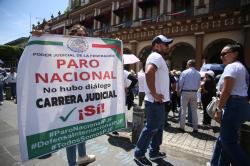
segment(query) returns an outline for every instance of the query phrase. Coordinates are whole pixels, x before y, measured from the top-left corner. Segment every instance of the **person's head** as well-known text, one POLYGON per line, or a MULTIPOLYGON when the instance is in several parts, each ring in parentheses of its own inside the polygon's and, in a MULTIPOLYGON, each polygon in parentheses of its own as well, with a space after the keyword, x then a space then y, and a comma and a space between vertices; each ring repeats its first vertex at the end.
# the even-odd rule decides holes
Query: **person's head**
POLYGON ((79 24, 75 24, 75 25, 71 27, 69 31, 69 35, 80 36, 88 36, 87 31, 85 27, 79 24))
POLYGON ((167 38, 167 37, 163 35, 159 35, 155 37, 152 41, 152 47, 153 51, 155 51, 163 55, 166 55, 168 53, 169 49, 169 43, 170 45, 173 41, 173 39, 167 38))
POLYGON ((187 68, 194 67, 195 67, 195 60, 193 59, 191 59, 187 61, 187 68))
POLYGON ((220 54, 220 56, 222 60, 223 64, 227 65, 228 64, 232 63, 236 61, 240 61, 241 63, 245 64, 244 59, 244 52, 243 47, 240 43, 236 43, 234 44, 229 44, 225 46, 222 50, 220 54))
POLYGON ((16 71, 14 67, 13 66, 10 70, 11 73, 14 73, 16 71))

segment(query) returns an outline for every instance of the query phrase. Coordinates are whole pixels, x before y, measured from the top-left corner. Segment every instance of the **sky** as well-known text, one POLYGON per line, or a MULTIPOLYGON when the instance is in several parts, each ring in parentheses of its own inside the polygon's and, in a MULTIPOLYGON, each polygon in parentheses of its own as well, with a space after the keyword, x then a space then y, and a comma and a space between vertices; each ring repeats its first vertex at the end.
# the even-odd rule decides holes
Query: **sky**
POLYGON ((68 0, 0 0, 0 45, 12 41, 21 37, 28 37, 30 34, 30 25, 35 24, 36 26, 38 21, 42 22, 44 17, 48 21, 53 13, 54 17, 58 16, 58 11, 61 11, 63 14, 68 5, 68 0))

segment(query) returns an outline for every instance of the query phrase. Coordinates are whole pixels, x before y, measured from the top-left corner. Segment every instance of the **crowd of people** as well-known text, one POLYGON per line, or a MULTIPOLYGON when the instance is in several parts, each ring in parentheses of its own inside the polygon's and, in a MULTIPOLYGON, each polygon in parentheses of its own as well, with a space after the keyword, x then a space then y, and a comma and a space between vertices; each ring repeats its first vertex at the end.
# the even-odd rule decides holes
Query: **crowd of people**
POLYGON ((202 71, 198 72, 195 68, 195 60, 191 59, 187 61, 187 69, 177 74, 175 69, 169 73, 165 63, 162 67, 162 57, 166 54, 168 45, 173 41, 163 36, 157 36, 152 43, 153 51, 149 56, 146 63, 145 84, 145 106, 147 114, 147 120, 136 146, 134 155, 135 161, 141 165, 152 166, 151 161, 158 159, 165 158, 166 154, 160 151, 160 145, 162 141, 162 134, 164 123, 166 128, 169 107, 174 112, 179 112, 180 132, 185 132, 186 114, 188 111, 188 123, 192 123, 193 133, 198 133, 198 118, 197 113, 198 102, 203 110, 203 119, 200 125, 211 126, 212 119, 208 114, 206 109, 214 96, 219 97, 219 104, 216 110, 214 120, 220 124, 220 133, 215 145, 211 162, 208 162, 207 165, 220 166, 239 165, 250 165, 250 159, 243 150, 239 143, 239 133, 241 125, 245 122, 250 120, 249 79, 249 74, 246 66, 244 62, 243 47, 240 43, 226 45, 222 50, 220 56, 224 65, 227 66, 216 83, 215 74, 212 70, 202 71), (149 160, 144 156, 149 146, 149 160), (156 47, 155 39, 160 46, 156 47), (164 69, 165 76, 161 75, 164 69), (171 77, 176 78, 171 82, 171 77), (168 106, 171 102, 171 107, 168 106), (167 80, 163 79, 164 76, 167 80))
POLYGON ((218 108, 217 106, 214 120, 220 124, 220 135, 217 140, 215 145, 212 160, 206 165, 214 165, 218 166, 231 165, 250 165, 250 160, 239 144, 239 133, 241 125, 245 122, 250 120, 249 87, 249 76, 247 68, 244 62, 243 47, 240 43, 226 45, 222 50, 220 56, 223 63, 226 67, 223 73, 217 76, 213 70, 197 71, 195 68, 195 60, 191 59, 187 61, 187 69, 181 72, 174 70, 168 72, 168 67, 162 58, 167 54, 169 45, 173 40, 161 35, 160 35, 153 39, 152 44, 153 51, 149 56, 146 63, 145 70, 138 71, 139 97, 139 106, 141 106, 144 100, 147 119, 136 146, 134 156, 135 162, 139 165, 152 165, 151 161, 167 157, 165 153, 160 151, 160 145, 162 142, 162 136, 163 128, 169 126, 168 119, 168 114, 171 109, 174 115, 178 113, 177 117, 181 126, 179 128, 180 132, 185 132, 185 123, 191 123, 193 128, 193 133, 198 133, 198 125, 211 127, 212 117, 209 116, 206 109, 214 96, 220 97, 218 108), (198 107, 203 110, 203 116, 202 123, 198 124, 198 107), (145 155, 149 147, 149 160, 145 155), (186 114, 188 114, 188 122, 186 122, 186 114))
POLYGON ((3 68, 3 63, 0 63, 0 105, 3 105, 4 103, 4 99, 10 100, 14 100, 15 104, 16 102, 16 80, 17 76, 16 69, 13 67, 9 69, 7 69, 3 68))
MULTIPOLYGON (((198 107, 203 108, 203 116, 202 125, 211 126, 212 119, 206 112, 207 105, 211 102, 213 96, 220 95, 220 101, 215 115, 215 119, 220 125, 220 135, 217 140, 212 159, 211 160, 211 165, 230 165, 230 163, 234 165, 250 165, 249 159, 239 145, 239 136, 238 132, 241 124, 250 119, 250 109, 248 96, 249 76, 247 69, 244 62, 243 49, 239 43, 225 46, 221 52, 221 58, 226 67, 216 87, 215 74, 212 70, 198 72, 195 66, 196 64, 194 59, 187 60, 186 70, 181 72, 176 70, 170 71, 163 57, 168 56, 169 46, 174 40, 162 35, 158 35, 152 41, 152 52, 148 57, 144 67, 136 74, 132 71, 129 72, 124 69, 124 80, 126 99, 126 104, 128 110, 135 105, 133 97, 138 95, 140 107, 145 103, 146 121, 135 148, 134 155, 135 162, 139 165, 144 165, 148 166, 152 165, 151 161, 166 158, 166 153, 159 150, 162 143, 163 128, 170 126, 168 119, 168 113, 172 110, 174 115, 179 119, 179 128, 180 132, 185 132, 186 118, 186 114, 188 114, 188 122, 192 123, 193 133, 198 133, 198 120, 197 111, 198 107), (145 155, 149 147, 149 160, 145 155)), ((66 148, 68 163, 71 166, 78 164, 95 162, 95 155, 86 155, 86 147, 85 142, 66 148), (78 149, 78 161, 76 161, 76 149, 78 149)), ((16 73, 13 67, 8 74, 0 65, 0 104, 3 105, 3 92, 5 86, 10 86, 12 99, 16 99, 16 73)), ((75 25, 70 30, 69 35, 84 36, 88 35, 84 26, 79 25, 75 25)), ((41 35, 40 31, 36 31, 32 35, 41 35)))

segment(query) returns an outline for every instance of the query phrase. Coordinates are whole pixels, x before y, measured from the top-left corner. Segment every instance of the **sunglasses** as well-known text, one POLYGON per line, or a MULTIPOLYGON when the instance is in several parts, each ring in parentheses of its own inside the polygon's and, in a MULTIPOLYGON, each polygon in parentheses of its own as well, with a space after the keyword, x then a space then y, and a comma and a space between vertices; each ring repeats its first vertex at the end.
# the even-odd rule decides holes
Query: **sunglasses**
POLYGON ((228 54, 233 52, 231 51, 227 51, 229 52, 223 52, 219 55, 222 57, 223 57, 228 54))

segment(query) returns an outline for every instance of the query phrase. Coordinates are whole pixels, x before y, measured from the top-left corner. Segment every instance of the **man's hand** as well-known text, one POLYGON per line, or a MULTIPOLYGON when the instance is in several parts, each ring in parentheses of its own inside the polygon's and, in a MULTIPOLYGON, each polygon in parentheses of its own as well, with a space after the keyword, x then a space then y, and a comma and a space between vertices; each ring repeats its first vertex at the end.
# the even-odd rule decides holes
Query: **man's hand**
POLYGON ((159 102, 162 103, 164 98, 164 95, 160 94, 155 93, 157 94, 152 94, 152 95, 154 98, 155 102, 159 102))

